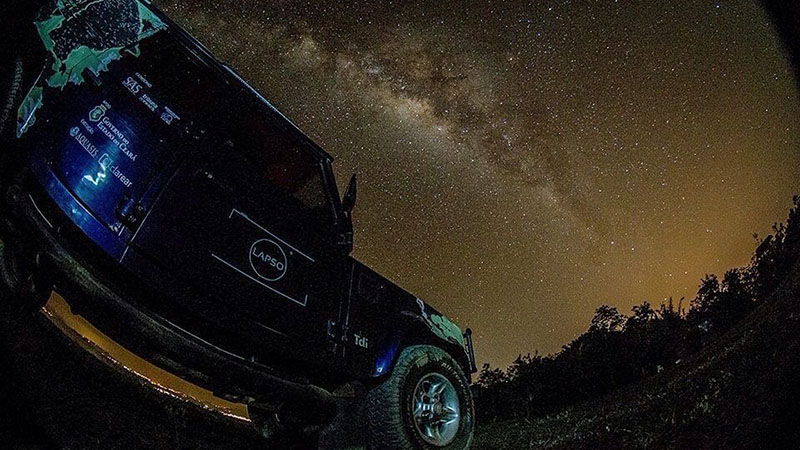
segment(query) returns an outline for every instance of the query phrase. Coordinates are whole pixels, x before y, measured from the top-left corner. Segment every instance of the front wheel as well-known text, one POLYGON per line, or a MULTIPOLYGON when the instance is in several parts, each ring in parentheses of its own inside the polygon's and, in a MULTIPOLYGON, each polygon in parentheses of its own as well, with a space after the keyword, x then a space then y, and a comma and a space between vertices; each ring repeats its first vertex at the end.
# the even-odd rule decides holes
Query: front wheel
POLYGON ((371 449, 404 450, 408 449, 431 450, 435 449, 452 450, 463 450, 468 448, 472 439, 474 426, 474 407, 467 379, 458 363, 442 349, 431 346, 411 346, 402 352, 389 378, 369 392, 367 401, 368 439, 371 449))

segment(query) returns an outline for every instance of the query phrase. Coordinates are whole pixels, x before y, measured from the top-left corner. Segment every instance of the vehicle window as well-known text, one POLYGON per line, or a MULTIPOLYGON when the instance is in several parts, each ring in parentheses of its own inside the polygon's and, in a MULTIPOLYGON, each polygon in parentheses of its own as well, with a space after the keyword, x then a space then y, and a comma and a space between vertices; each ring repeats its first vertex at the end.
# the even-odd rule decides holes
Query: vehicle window
POLYGON ((167 123, 187 126, 194 122, 204 111, 218 106, 220 95, 217 88, 219 83, 207 73, 208 69, 201 67, 178 46, 171 42, 168 35, 162 34, 140 44, 142 54, 148 56, 136 59, 136 71, 121 76, 124 87, 138 96, 144 105, 150 107, 160 114, 167 123), (200 91, 204 95, 197 95, 200 91))
POLYGON ((248 160, 257 167, 258 171, 272 188, 298 201, 302 207, 316 214, 325 214, 328 210, 328 198, 322 176, 322 170, 320 162, 300 141, 290 134, 279 129, 269 118, 256 114, 246 114, 238 118, 233 139, 234 147, 243 150, 248 160))
MULTIPOLYGON (((261 103, 246 92, 240 97, 234 94, 234 87, 222 85, 222 81, 207 75, 207 68, 199 67, 180 47, 169 42, 166 35, 158 35, 143 43, 143 48, 149 45, 159 49, 152 52, 152 56, 142 61, 135 81, 145 81, 158 90, 159 100, 175 112, 182 126, 208 128, 211 133, 221 132, 221 139, 230 143, 223 151, 233 151, 246 158, 247 173, 239 173, 235 182, 249 190, 272 194, 271 203, 278 199, 283 205, 283 214, 297 215, 297 219, 310 220, 320 225, 331 225, 334 219, 319 160, 295 134, 281 129, 261 103)), ((221 156, 227 160, 226 165, 233 165, 233 155, 221 156)))

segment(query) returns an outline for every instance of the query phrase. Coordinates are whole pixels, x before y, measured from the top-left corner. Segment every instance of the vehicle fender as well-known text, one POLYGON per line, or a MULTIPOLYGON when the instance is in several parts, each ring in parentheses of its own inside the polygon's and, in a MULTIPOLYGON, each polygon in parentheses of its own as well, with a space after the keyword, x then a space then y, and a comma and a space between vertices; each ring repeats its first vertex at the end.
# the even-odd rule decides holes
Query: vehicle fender
POLYGON ((416 345, 432 345, 443 349, 458 362, 465 374, 469 377, 470 371, 469 359, 460 339, 460 332, 454 333, 458 328, 453 324, 449 331, 442 331, 443 323, 453 323, 444 317, 437 314, 431 314, 425 317, 419 314, 404 311, 400 313, 401 320, 397 321, 399 326, 382 341, 378 351, 374 367, 373 377, 382 377, 390 373, 403 349, 416 345))

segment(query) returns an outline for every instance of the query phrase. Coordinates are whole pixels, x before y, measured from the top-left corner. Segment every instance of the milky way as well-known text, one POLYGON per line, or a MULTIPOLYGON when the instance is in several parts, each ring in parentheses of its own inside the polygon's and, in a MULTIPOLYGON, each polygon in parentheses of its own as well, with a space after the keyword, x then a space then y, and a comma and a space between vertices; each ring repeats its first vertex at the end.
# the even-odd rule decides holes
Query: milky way
POLYGON ((610 1, 496 2, 339 2, 160 0, 159 5, 237 70, 336 158, 335 168, 341 184, 355 171, 360 177, 355 256, 476 331, 478 360, 505 367, 519 353, 555 351, 585 329, 595 308, 605 302, 626 311, 643 300, 658 303, 671 296, 692 298, 702 275, 746 264, 754 246, 753 232, 763 234, 787 212, 800 169, 800 107, 789 64, 764 13, 753 2, 701 1, 645 2, 610 1))

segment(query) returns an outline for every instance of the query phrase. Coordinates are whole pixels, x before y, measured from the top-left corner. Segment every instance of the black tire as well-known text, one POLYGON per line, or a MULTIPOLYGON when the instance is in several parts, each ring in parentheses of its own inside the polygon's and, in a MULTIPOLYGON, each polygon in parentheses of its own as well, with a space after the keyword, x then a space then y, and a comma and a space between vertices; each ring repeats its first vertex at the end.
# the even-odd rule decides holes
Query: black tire
POLYGON ((412 346, 403 350, 390 376, 380 385, 370 391, 367 398, 368 443, 371 450, 431 450, 435 449, 448 450, 464 450, 469 447, 473 437, 474 425, 474 407, 468 381, 461 367, 453 358, 440 348, 432 346, 412 346), (454 438, 445 445, 434 445, 426 441, 416 426, 412 408, 414 392, 421 379, 432 374, 441 375, 449 381, 458 396, 460 411, 458 431, 454 438))
POLYGON ((8 255, 8 250, 5 243, 0 239, 0 300, 4 300, 14 292, 19 281, 13 272, 8 255))

